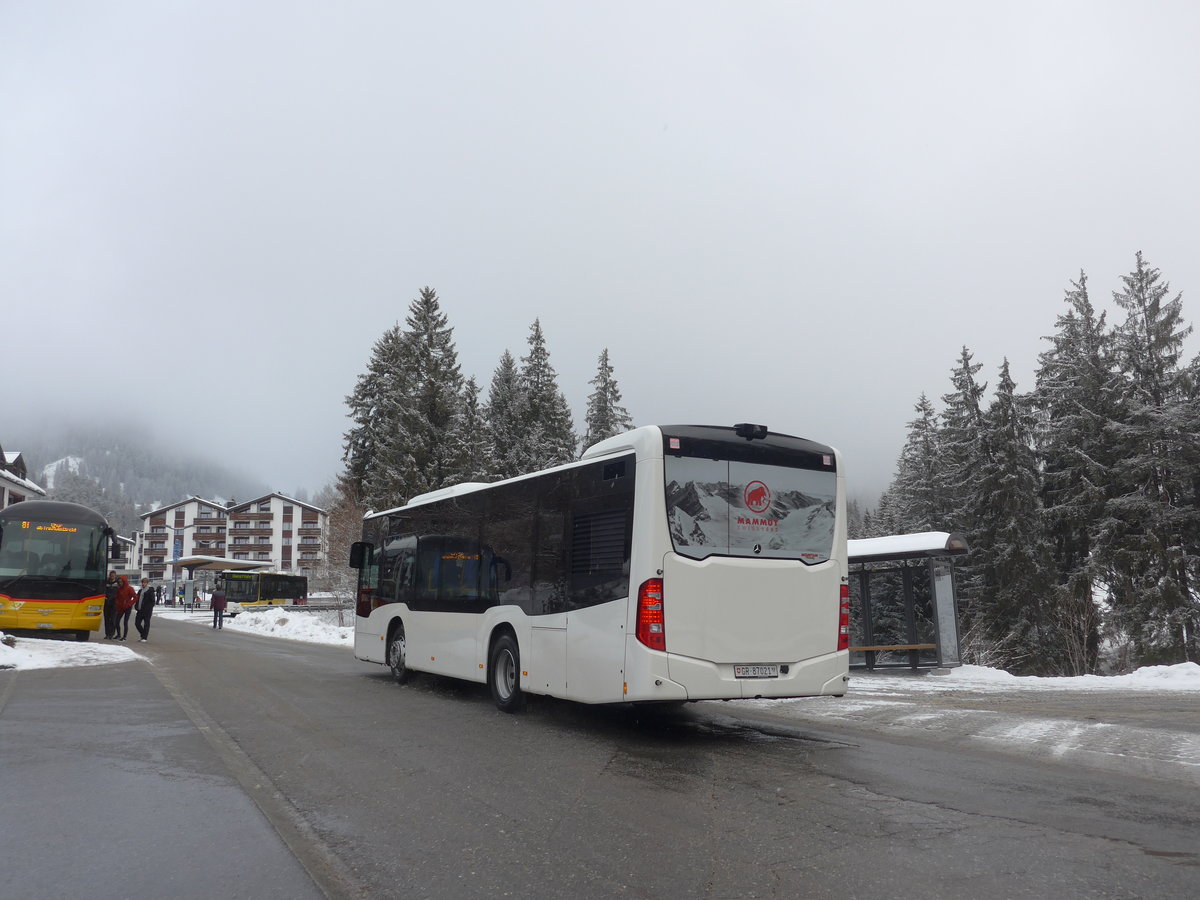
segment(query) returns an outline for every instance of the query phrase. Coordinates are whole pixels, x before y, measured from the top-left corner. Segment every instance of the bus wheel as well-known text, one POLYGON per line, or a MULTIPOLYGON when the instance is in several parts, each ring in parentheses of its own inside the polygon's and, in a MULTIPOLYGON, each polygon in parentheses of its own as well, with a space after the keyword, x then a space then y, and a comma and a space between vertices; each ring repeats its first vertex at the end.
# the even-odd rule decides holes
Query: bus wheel
POLYGON ((77 630, 75 633, 75 637, 77 641, 84 642, 88 641, 90 637, 90 631, 86 630, 77 630))
POLYGON ((392 631, 388 645, 387 661, 396 683, 403 684, 409 679, 410 671, 406 665, 406 645, 404 628, 402 624, 398 624, 392 631))
POLYGON ((520 686, 519 650, 515 638, 510 634, 502 634, 493 645, 489 668, 489 685, 494 702, 501 711, 514 712, 523 705, 524 696, 520 686))

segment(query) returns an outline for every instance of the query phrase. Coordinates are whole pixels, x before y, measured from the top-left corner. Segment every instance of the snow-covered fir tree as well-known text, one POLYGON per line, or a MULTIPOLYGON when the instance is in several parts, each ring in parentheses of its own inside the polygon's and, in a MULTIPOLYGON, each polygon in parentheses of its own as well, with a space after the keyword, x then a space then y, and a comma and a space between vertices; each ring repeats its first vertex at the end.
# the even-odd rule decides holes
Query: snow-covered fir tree
MULTIPOLYGON (((952 391, 943 396, 942 426, 939 437, 942 459, 942 479, 948 530, 966 533, 970 546, 974 546, 973 534, 977 527, 979 510, 974 504, 972 488, 984 461, 982 398, 987 385, 977 383, 975 377, 982 365, 974 362, 971 352, 964 345, 957 365, 951 372, 952 391)), ((959 598, 960 618, 964 632, 969 631, 973 613, 972 607, 974 572, 969 559, 958 565, 957 589, 959 598)))
POLYGON ((1062 645, 1058 651, 1064 675, 1095 674, 1099 669, 1100 611, 1095 599, 1100 581, 1093 540, 1109 495, 1109 474, 1114 462, 1106 428, 1114 416, 1120 386, 1116 375, 1104 313, 1097 314, 1088 294, 1086 273, 1066 291, 1067 311, 1058 316, 1050 348, 1040 354, 1033 401, 1038 417, 1034 435, 1042 466, 1042 497, 1046 535, 1054 567, 1055 604, 1061 627, 1062 645))
POLYGON ((402 329, 397 322, 374 343, 366 371, 358 377, 354 390, 346 399, 352 426, 344 435, 343 453, 344 471, 341 477, 342 488, 349 495, 364 502, 371 508, 382 509, 386 505, 376 482, 380 467, 382 448, 398 424, 386 418, 396 411, 391 398, 403 393, 405 341, 402 329))
POLYGON ((534 470, 533 455, 525 428, 525 393, 516 362, 511 353, 505 350, 493 374, 484 415, 487 428, 493 474, 499 478, 509 478, 534 470))
POLYGON ((539 320, 535 319, 528 337, 529 354, 521 358, 520 381, 524 398, 524 439, 532 456, 530 471, 570 462, 576 457, 576 440, 569 406, 557 383, 557 374, 552 366, 539 320))
POLYGON ((1124 380, 1122 400, 1109 430, 1115 452, 1112 473, 1114 487, 1098 537, 1097 547, 1109 586, 1113 623, 1129 642, 1134 664, 1200 660, 1200 613, 1194 580, 1200 567, 1197 542, 1200 527, 1195 497, 1200 475, 1193 458, 1196 435, 1185 428, 1196 419, 1186 371, 1180 365, 1183 342, 1192 329, 1183 322, 1181 294, 1168 300, 1169 286, 1138 251, 1134 270, 1122 278, 1124 289, 1113 294, 1114 301, 1128 316, 1114 332, 1114 349, 1124 380))
POLYGON ((463 393, 461 428, 463 438, 462 481, 485 482, 494 477, 496 466, 490 434, 484 408, 480 400, 480 389, 476 378, 472 376, 466 380, 463 393))
POLYGON ((386 437, 380 457, 380 476, 376 491, 385 506, 398 506, 413 496, 461 481, 466 438, 462 431, 462 378, 451 328, 435 291, 426 285, 411 303, 401 353, 402 374, 400 389, 384 399, 383 416, 395 428, 386 437))
POLYGON ((971 632, 966 642, 977 660, 1023 674, 1063 674, 1059 659, 1062 640, 1053 603, 1054 585, 1050 573, 1050 560, 1042 528, 1039 464, 1032 447, 1032 416, 1024 399, 1017 397, 1006 359, 1001 368, 995 395, 983 419, 983 454, 969 493, 975 525, 971 535, 971 568, 974 574, 971 632))
POLYGON ((949 520, 947 491, 944 484, 939 417, 926 395, 922 393, 915 407, 916 417, 908 423, 908 436, 899 458, 891 487, 894 525, 899 533, 939 530, 955 530, 949 520))
POLYGON ((595 388, 589 397, 585 421, 585 431, 581 444, 581 452, 593 444, 626 431, 632 427, 632 419, 621 403, 621 394, 613 374, 608 348, 604 348, 599 356, 596 376, 589 383, 595 388))

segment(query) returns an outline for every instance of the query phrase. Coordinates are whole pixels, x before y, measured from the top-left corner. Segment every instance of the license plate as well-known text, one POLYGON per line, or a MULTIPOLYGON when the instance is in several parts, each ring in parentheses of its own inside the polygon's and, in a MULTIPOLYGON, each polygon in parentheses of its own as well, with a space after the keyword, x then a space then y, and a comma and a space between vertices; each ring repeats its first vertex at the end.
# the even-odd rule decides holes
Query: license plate
POLYGON ((734 672, 735 678, 775 678, 779 677, 779 665, 734 665, 734 672))
POLYGON ((39 629, 52 629, 55 627, 53 623, 43 622, 41 623, 37 623, 36 627, 39 629))

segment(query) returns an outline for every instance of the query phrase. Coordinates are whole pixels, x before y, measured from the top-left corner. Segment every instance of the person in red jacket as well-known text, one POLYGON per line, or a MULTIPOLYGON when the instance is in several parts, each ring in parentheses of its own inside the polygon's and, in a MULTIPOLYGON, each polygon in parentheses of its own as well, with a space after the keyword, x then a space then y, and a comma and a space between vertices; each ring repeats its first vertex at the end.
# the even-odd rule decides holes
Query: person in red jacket
POLYGON ((114 624, 114 639, 124 642, 127 638, 130 617, 137 598, 137 592, 129 585, 128 580, 124 575, 117 578, 119 585, 116 598, 116 616, 114 624))

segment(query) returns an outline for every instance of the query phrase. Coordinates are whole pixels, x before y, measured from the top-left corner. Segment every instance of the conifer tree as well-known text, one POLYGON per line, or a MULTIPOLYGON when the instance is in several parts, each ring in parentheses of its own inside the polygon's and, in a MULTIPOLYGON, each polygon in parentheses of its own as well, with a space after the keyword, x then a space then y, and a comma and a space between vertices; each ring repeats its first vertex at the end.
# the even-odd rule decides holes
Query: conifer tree
POLYGON ((451 329, 434 290, 426 285, 411 303, 400 354, 402 370, 399 389, 383 399, 383 416, 394 428, 387 435, 380 458, 380 479, 374 490, 388 507, 399 505, 416 495, 461 481, 464 441, 461 425, 463 382, 451 329))
POLYGON ((533 470, 533 456, 527 440, 524 390, 516 361, 506 348, 492 377, 484 416, 487 424, 494 476, 501 479, 513 477, 533 470))
POLYGON ((949 529, 947 503, 944 479, 939 417, 923 392, 915 406, 916 418, 908 423, 908 436, 897 463, 897 469, 891 486, 894 518, 899 533, 949 529))
POLYGON ((1052 607, 1053 583, 1049 575, 1050 563, 1041 527, 1039 463, 1032 449, 1032 418, 1025 402, 1017 397, 1006 358, 1002 366, 994 399, 983 419, 983 443, 986 448, 972 482, 969 503, 975 510, 971 560, 974 582, 971 646, 977 659, 1025 674, 1059 674, 1062 670, 1060 658, 1061 641, 1052 607))
POLYGON ((402 393, 405 374, 403 331, 398 323, 383 334, 374 344, 366 372, 358 377, 354 390, 346 399, 348 414, 353 424, 344 436, 344 471, 339 481, 342 490, 355 501, 362 501, 370 508, 384 508, 383 498, 377 494, 374 483, 379 472, 382 450, 396 424, 386 418, 397 409, 391 398, 402 393))
MULTIPOLYGON (((974 363, 970 351, 964 345, 957 366, 952 370, 951 379, 954 391, 943 395, 942 427, 939 435, 943 469, 941 482, 945 495, 947 523, 946 530, 964 532, 973 548, 976 544, 974 533, 978 525, 979 510, 975 505, 972 486, 985 459, 986 450, 983 441, 983 415, 981 404, 987 383, 979 384, 974 379, 982 364, 974 363)), ((969 558, 957 567, 958 575, 956 582, 963 633, 969 632, 974 611, 973 602, 975 573, 969 558)))
POLYGON ((1078 675, 1098 672, 1100 639, 1100 611, 1094 599, 1101 579, 1094 551, 1095 535, 1108 498, 1109 472, 1115 460, 1106 428, 1113 417, 1119 391, 1104 314, 1097 315, 1088 295, 1086 274, 1082 272, 1064 296, 1070 309, 1056 319, 1057 332, 1048 338, 1052 347, 1040 354, 1033 401, 1038 413, 1036 442, 1042 462, 1042 497, 1046 534, 1052 558, 1056 588, 1056 607, 1063 643, 1060 657, 1064 674, 1078 675))
POLYGON ((495 464, 485 411, 480 402, 480 389, 475 377, 471 376, 466 381, 463 394, 461 427, 463 439, 462 474, 464 481, 483 482, 491 479, 495 471, 495 464))
POLYGON ((591 445, 607 438, 623 433, 632 427, 632 420, 625 408, 620 405, 621 397, 609 358, 608 348, 604 348, 599 357, 596 376, 589 382, 595 389, 589 397, 585 423, 585 433, 581 443, 581 452, 591 445))
POLYGON ((525 441, 532 457, 530 471, 569 462, 575 458, 576 439, 569 407, 557 384, 557 375, 551 364, 539 320, 535 319, 528 338, 529 354, 521 358, 520 378, 525 404, 524 409, 525 441))
POLYGON ((1182 344, 1192 329, 1183 323, 1181 294, 1168 301, 1169 285, 1160 281, 1160 272, 1146 264, 1139 250, 1134 270, 1121 278, 1125 288, 1112 297, 1128 318, 1114 333, 1115 352, 1124 378, 1123 399, 1110 430, 1116 453, 1112 473, 1116 490, 1107 504, 1097 543, 1110 588, 1114 624, 1129 638, 1135 664, 1170 663, 1200 659, 1200 613, 1192 578, 1200 564, 1197 554, 1197 507, 1185 500, 1198 475, 1191 466, 1193 437, 1180 426, 1195 419, 1185 371, 1179 366, 1182 344))

